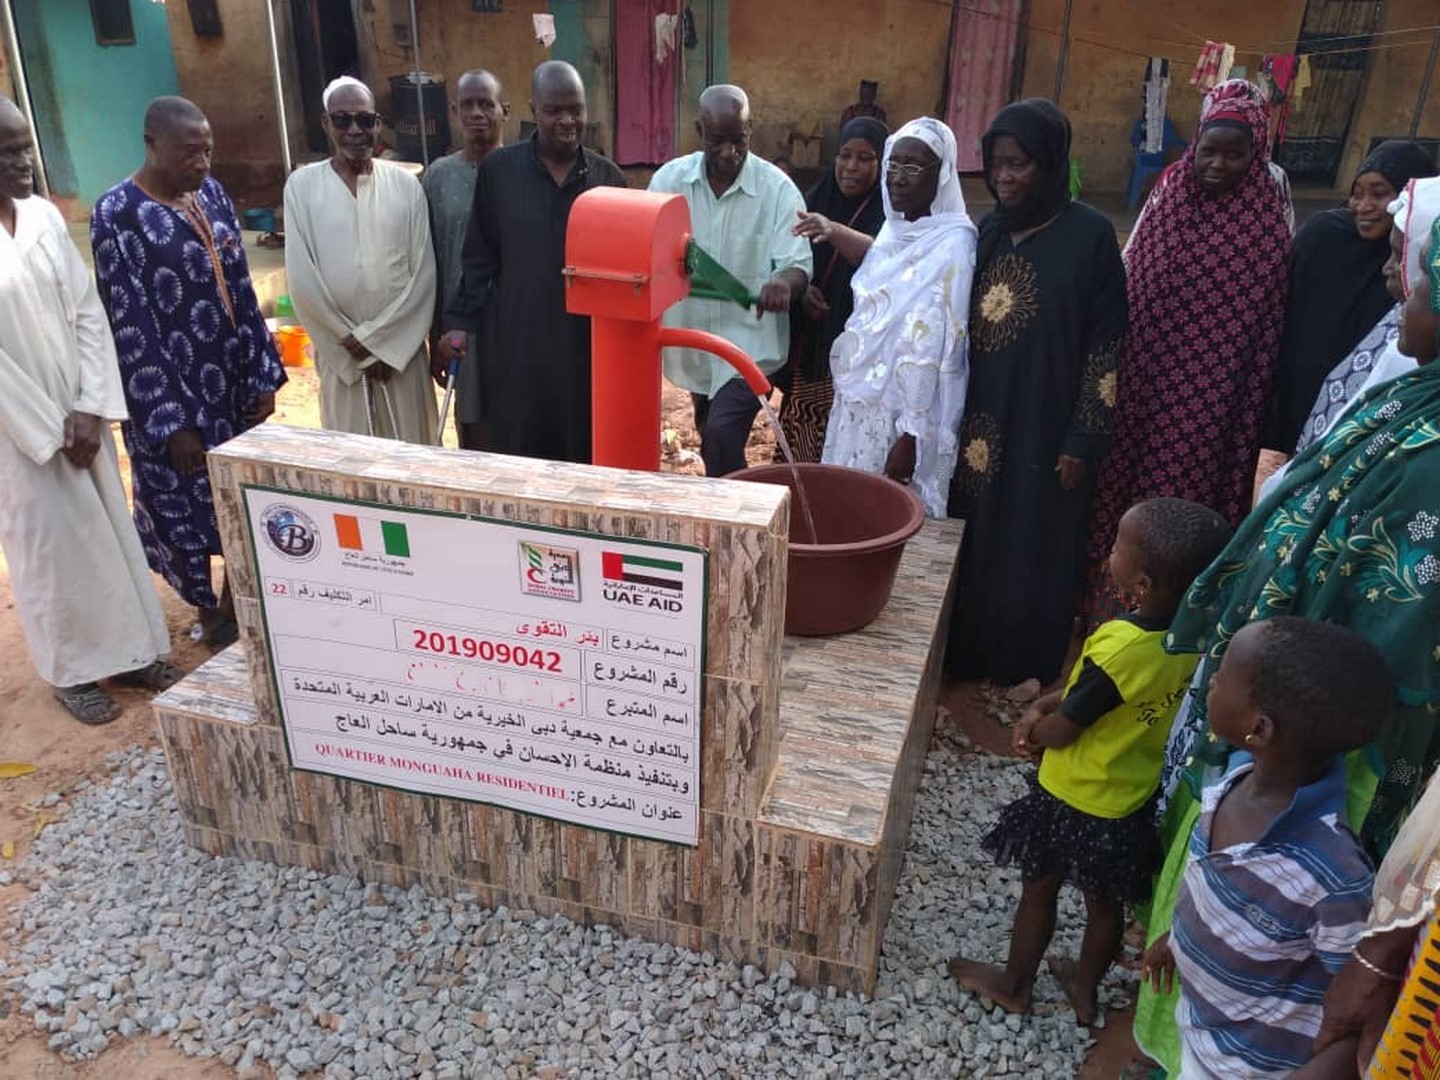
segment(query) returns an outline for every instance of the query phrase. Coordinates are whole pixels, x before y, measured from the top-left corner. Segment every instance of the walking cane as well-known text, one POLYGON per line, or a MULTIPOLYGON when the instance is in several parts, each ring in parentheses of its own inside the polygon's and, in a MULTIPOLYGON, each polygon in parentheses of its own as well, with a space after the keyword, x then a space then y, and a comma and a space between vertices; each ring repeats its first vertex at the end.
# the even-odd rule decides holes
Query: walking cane
POLYGON ((453 398, 459 364, 458 357, 451 360, 448 366, 446 387, 439 416, 439 425, 435 443, 437 447, 443 445, 443 438, 445 426, 453 398))
POLYGON ((370 377, 366 371, 362 369, 361 374, 361 381, 363 386, 367 434, 373 438, 375 434, 373 397, 370 377))

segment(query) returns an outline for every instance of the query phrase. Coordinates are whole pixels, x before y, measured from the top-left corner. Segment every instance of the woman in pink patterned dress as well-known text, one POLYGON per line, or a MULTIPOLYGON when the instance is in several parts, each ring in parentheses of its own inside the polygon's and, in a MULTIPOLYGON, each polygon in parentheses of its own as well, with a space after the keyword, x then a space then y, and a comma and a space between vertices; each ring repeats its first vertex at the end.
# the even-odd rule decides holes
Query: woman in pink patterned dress
POLYGON ((1096 590, 1091 609, 1107 610, 1102 567, 1121 514, 1139 500, 1164 496, 1184 498, 1209 506, 1235 525, 1247 514, 1282 326, 1290 240, 1282 193, 1268 166, 1268 110, 1237 83, 1226 84, 1208 99, 1197 136, 1184 155, 1161 177, 1124 251, 1130 314, 1111 450, 1102 468, 1089 550, 1096 590))

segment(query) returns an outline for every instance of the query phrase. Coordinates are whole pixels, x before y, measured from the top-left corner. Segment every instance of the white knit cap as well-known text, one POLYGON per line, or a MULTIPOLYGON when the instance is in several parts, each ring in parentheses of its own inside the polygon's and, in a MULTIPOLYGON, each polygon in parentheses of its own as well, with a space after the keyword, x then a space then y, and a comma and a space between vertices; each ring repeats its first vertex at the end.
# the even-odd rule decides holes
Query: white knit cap
POLYGON ((336 92, 345 87, 356 87, 370 94, 369 88, 360 80, 348 75, 342 75, 331 81, 325 88, 322 94, 322 106, 328 111, 331 99, 336 92))

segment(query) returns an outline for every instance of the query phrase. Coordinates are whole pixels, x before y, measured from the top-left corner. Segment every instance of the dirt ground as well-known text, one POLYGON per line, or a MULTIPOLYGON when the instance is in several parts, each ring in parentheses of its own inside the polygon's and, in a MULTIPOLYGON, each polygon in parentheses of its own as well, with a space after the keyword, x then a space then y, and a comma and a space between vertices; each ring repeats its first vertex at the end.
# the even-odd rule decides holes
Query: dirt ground
MULTIPOLYGON (((64 813, 65 802, 47 809, 40 805, 47 793, 68 793, 79 781, 102 774, 106 755, 136 745, 157 746, 158 738, 145 691, 112 691, 125 708, 119 720, 101 728, 86 728, 67 717, 31 666, 15 608, 7 566, 0 554, 0 761, 32 764, 36 771, 23 777, 0 780, 0 845, 14 843, 13 861, 21 859, 47 821, 64 813)), ((0 992, 0 1076, 10 1080, 181 1080, 232 1077, 235 1071, 219 1063, 186 1057, 162 1038, 117 1042, 96 1062, 76 1066, 62 1062, 18 1012, 17 1003, 0 992)), ((1008 753, 1009 733, 992 714, 991 700, 977 686, 948 686, 944 700, 953 720, 977 746, 1008 753)), ((665 468, 670 471, 699 474, 698 438, 692 426, 688 397, 667 385, 664 398, 665 468)), ((173 645, 172 660, 185 671, 196 668, 211 654, 189 638, 194 613, 157 577, 173 645)), ((1128 1013, 1112 1014, 1080 1077, 1114 1077, 1131 1053, 1128 1013)), ((311 369, 296 369, 279 396, 274 422, 318 427, 317 383, 311 369)), ((770 462, 775 443, 762 418, 758 420, 746 452, 752 465, 770 462)), ((8 936, 8 913, 29 895, 21 885, 0 888, 0 942, 8 936)), ((263 1068, 247 1074, 256 1079, 273 1075, 263 1068)), ((121 446, 121 457, 128 487, 128 464, 121 446)), ((0 856, 0 872, 13 863, 0 856)), ((446 444, 454 446, 453 431, 447 431, 446 444)))

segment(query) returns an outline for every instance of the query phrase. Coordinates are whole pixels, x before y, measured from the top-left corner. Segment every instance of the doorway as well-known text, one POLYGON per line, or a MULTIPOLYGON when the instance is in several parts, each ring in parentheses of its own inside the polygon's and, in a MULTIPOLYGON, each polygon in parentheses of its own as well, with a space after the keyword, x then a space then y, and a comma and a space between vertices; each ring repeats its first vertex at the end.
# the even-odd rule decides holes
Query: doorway
POLYGON ((677 79, 680 53, 684 46, 684 27, 677 27, 673 46, 661 58, 655 30, 657 15, 679 16, 676 0, 618 0, 612 6, 612 24, 614 28, 615 160, 619 165, 659 165, 669 160, 676 152, 677 79))
POLYGON ((1285 168, 1294 184, 1333 187, 1346 147, 1352 121, 1360 100, 1374 34, 1381 22, 1382 8, 1381 0, 1308 0, 1296 51, 1299 56, 1309 56, 1312 81, 1299 110, 1292 108, 1288 114, 1284 139, 1276 149, 1275 160, 1285 168))
POLYGON ((350 0, 291 0, 290 9, 304 115, 307 147, 313 152, 322 153, 328 151, 328 142, 321 123, 323 111, 322 92, 329 82, 342 75, 360 76, 359 41, 350 0))
POLYGON ((135 169, 143 159, 143 115, 153 97, 179 93, 165 7, 146 0, 12 0, 20 53, 27 73, 37 135, 52 196, 88 206, 135 169))

